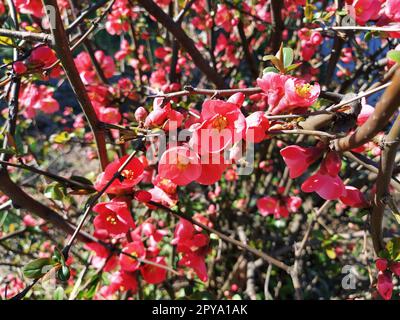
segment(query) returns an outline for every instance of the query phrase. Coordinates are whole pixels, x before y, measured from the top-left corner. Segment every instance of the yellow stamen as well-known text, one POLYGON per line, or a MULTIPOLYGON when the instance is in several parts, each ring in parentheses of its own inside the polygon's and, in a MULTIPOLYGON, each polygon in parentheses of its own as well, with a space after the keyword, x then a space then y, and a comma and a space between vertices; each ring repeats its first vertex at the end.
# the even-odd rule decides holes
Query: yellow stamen
POLYGON ((228 126, 228 121, 226 117, 220 115, 215 119, 214 120, 212 124, 212 127, 220 131, 224 129, 228 126))
POLYGON ((308 96, 313 86, 307 83, 302 85, 300 84, 296 85, 296 93, 303 98, 309 97, 308 96))

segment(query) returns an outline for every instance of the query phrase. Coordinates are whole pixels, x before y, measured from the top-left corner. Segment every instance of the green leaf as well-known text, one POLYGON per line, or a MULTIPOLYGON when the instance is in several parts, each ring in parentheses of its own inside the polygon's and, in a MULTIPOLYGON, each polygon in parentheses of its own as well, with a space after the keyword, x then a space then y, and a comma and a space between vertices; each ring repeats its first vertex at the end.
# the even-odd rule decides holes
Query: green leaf
POLYGON ((52 265, 52 260, 49 258, 39 258, 28 263, 23 269, 23 273, 26 278, 35 279, 41 278, 41 277, 49 271, 49 268, 45 268, 52 265))
POLYGON ((391 260, 395 261, 399 261, 400 259, 400 238, 393 238, 395 239, 391 239, 386 245, 386 250, 388 253, 391 260))
POLYGON ((8 148, 0 148, 0 154, 14 155, 18 154, 17 153, 14 149, 8 148))
POLYGON ((54 143, 60 144, 64 144, 69 141, 71 140, 71 135, 67 132, 64 131, 56 135, 52 135, 50 138, 50 141, 54 143))
POLYGON ((279 73, 279 71, 274 67, 268 67, 263 70, 263 74, 265 74, 269 72, 279 73))
POLYGON ((64 298, 64 290, 60 285, 54 292, 54 300, 63 300, 64 298))
POLYGON ((70 272, 69 268, 65 265, 64 265, 58 270, 57 275, 58 279, 64 282, 68 280, 70 277, 70 272))
POLYGON ((292 71, 296 69, 302 65, 302 63, 295 63, 297 64, 293 64, 286 68, 286 72, 288 72, 292 71))
POLYGON ((396 50, 392 50, 390 51, 389 51, 387 55, 388 59, 395 61, 395 62, 400 64, 400 51, 396 50))
POLYGON ((45 190, 44 193, 45 196, 50 199, 55 200, 59 200, 59 201, 63 200, 64 196, 65 196, 63 191, 61 187, 58 183, 53 183, 49 185, 48 185, 45 190))
POLYGON ((294 53, 293 49, 286 47, 284 48, 283 49, 283 62, 284 68, 287 68, 292 65, 294 58, 294 53))
POLYGON ((371 32, 367 32, 364 37, 364 41, 368 41, 366 42, 370 41, 373 35, 373 33, 371 32))
POLYGON ((93 186, 93 183, 88 179, 84 177, 78 176, 71 176, 70 179, 71 180, 84 184, 91 186, 93 186))
POLYGON ((334 248, 331 247, 326 249, 326 253, 329 258, 333 260, 334 259, 336 258, 336 253, 334 249, 334 248))

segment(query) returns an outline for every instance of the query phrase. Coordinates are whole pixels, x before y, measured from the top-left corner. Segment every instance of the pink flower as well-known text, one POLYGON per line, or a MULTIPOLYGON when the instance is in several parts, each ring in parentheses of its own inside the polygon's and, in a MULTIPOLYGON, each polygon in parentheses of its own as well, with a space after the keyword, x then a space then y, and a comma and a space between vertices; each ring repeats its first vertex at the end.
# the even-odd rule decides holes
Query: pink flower
POLYGON ((368 205, 366 200, 364 196, 360 191, 360 190, 354 187, 350 186, 345 186, 345 190, 343 195, 340 197, 340 201, 344 204, 354 208, 364 208, 368 205))
POLYGON ((259 209, 261 215, 265 216, 273 214, 276 219, 284 218, 288 217, 289 213, 289 212, 284 204, 280 204, 282 203, 277 199, 273 197, 267 197, 269 196, 258 199, 257 203, 258 211, 259 209))
POLYGON ((375 263, 376 263, 376 266, 378 270, 383 272, 387 269, 388 265, 388 261, 385 259, 380 258, 378 259, 377 259, 375 263))
POLYGON ((322 152, 321 148, 315 147, 310 147, 306 148, 295 145, 291 145, 280 150, 280 152, 285 162, 289 169, 289 175, 291 179, 297 178, 303 174, 307 170, 309 166, 317 160, 320 156, 322 152))
POLYGON ((305 61, 310 61, 314 55, 316 51, 316 47, 315 46, 312 42, 308 41, 301 41, 301 51, 300 51, 302 59, 305 61))
POLYGON ((106 230, 111 236, 115 236, 127 233, 130 228, 135 228, 135 224, 132 217, 131 213, 126 202, 124 201, 118 201, 118 198, 114 198, 112 201, 108 202, 98 203, 93 209, 94 212, 98 213, 94 220, 94 224, 96 231, 102 230, 106 230))
POLYGON ((294 78, 291 78, 286 81, 285 86, 285 97, 278 106, 271 112, 274 114, 291 111, 290 110, 302 107, 302 108, 312 106, 317 100, 319 96, 320 92, 320 87, 318 83, 316 83, 313 85, 307 83, 303 80, 294 78))
POLYGON ((184 254, 179 262, 179 266, 185 266, 193 268, 199 278, 203 281, 207 281, 207 270, 205 262, 205 257, 208 251, 209 237, 201 232, 196 231, 195 227, 188 221, 181 218, 175 229, 174 238, 170 243, 177 246, 177 252, 184 254))
POLYGON ((360 113, 357 118, 357 125, 361 126, 361 125, 365 123, 372 114, 373 113, 375 109, 371 106, 367 104, 366 105, 365 97, 362 101, 362 108, 360 113))
POLYGON ((178 264, 180 266, 184 266, 192 268, 194 270, 201 281, 206 282, 208 278, 207 269, 207 267, 205 261, 205 255, 195 252, 188 252, 183 255, 178 264))
POLYGON ((189 184, 191 182, 199 178, 201 174, 201 170, 200 159, 198 155, 187 147, 182 146, 180 147, 175 147, 171 148, 164 152, 160 160, 158 167, 158 171, 160 176, 168 179, 180 186, 189 184))
POLYGON ((97 114, 100 121, 107 123, 113 124, 117 124, 121 121, 122 117, 118 109, 113 107, 101 107, 96 110, 96 114, 97 114))
POLYGON ((390 300, 392 296, 393 289, 392 276, 389 272, 380 272, 378 276, 377 288, 379 293, 383 299, 388 300, 390 300))
POLYGON ((30 14, 38 18, 42 18, 43 16, 43 6, 41 0, 14 0, 18 11, 19 12, 23 14, 30 14))
POLYGON ((249 141, 255 143, 259 143, 268 137, 266 133, 269 129, 270 125, 268 118, 266 117, 264 112, 260 111, 252 113, 250 116, 249 115, 246 119, 246 124, 247 128, 245 137, 246 141, 249 141))
MULTIPOLYGON (((390 269, 396 276, 400 276, 400 262, 393 262, 395 263, 391 263, 390 268, 390 269)), ((383 271, 382 269, 381 271, 383 271)))
POLYGON ((85 248, 89 250, 94 251, 96 255, 92 258, 91 263, 96 269, 101 269, 104 267, 103 271, 108 272, 114 269, 115 269, 118 264, 118 260, 116 256, 111 253, 108 249, 99 243, 95 242, 93 242, 85 244, 85 248))
POLYGON ((379 17, 379 13, 381 9, 381 5, 380 0, 356 0, 353 4, 355 12, 356 18, 356 22, 359 24, 364 25, 367 21, 372 20, 377 20, 379 17))
POLYGON ((122 253, 120 254, 119 259, 121 267, 124 271, 135 271, 139 269, 141 263, 142 262, 137 259, 145 259, 146 255, 146 251, 144 246, 142 242, 138 240, 135 241, 128 244, 122 249, 122 253))
POLYGON ((386 16, 395 22, 400 22, 400 0, 388 0, 386 1, 385 12, 386 16))
POLYGON ((259 77, 257 80, 258 85, 266 95, 268 99, 268 103, 271 109, 276 108, 281 100, 285 94, 285 84, 289 77, 285 75, 278 74, 273 72, 266 72, 261 79, 259 77))
POLYGON ((29 84, 20 92, 20 101, 22 106, 25 107, 24 114, 27 118, 32 118, 36 115, 36 111, 40 110, 41 111, 47 114, 51 114, 57 112, 60 107, 58 102, 53 97, 54 90, 43 85, 37 86, 33 84, 29 84))
MULTIPOLYGON (((167 270, 150 264, 144 264, 141 268, 140 270, 144 280, 148 283, 153 284, 157 284, 162 282, 165 281, 167 274, 167 270)), ((167 266, 166 262, 164 257, 157 257, 155 258, 151 258, 148 260, 161 265, 167 266)))
POLYGON ((200 154, 213 153, 218 153, 242 139, 245 133, 246 127, 246 120, 236 103, 227 102, 220 100, 206 100, 203 104, 201 115, 203 121, 202 124, 195 125, 193 134, 189 142, 189 145, 200 154))
POLYGON ((297 212, 301 205, 303 201, 298 197, 282 197, 284 198, 267 196, 257 200, 257 207, 261 215, 265 216, 273 214, 276 219, 285 218, 289 216, 289 212, 297 212))
POLYGON ((210 154, 202 156, 201 161, 201 174, 196 180, 196 182, 205 185, 211 185, 215 183, 220 180, 227 166, 224 162, 223 156, 219 154, 210 154))
POLYGON ((138 122, 144 121, 148 115, 148 114, 147 110, 143 107, 140 107, 136 109, 134 116, 135 116, 135 120, 138 122))
POLYGON ((110 285, 101 290, 101 293, 106 296, 106 297, 111 295, 118 291, 130 291, 133 293, 137 292, 138 287, 138 283, 136 277, 133 273, 121 271, 119 271, 113 274, 112 274, 110 279, 111 281, 110 285))
MULTIPOLYGON (((98 82, 97 74, 92 64, 89 54, 86 52, 81 52, 74 60, 83 82, 87 85, 91 85, 94 83, 98 82)), ((114 74, 116 69, 115 64, 111 56, 106 56, 103 51, 99 50, 95 52, 95 57, 102 69, 106 78, 111 78, 114 74)))
POLYGON ((220 27, 224 29, 228 33, 232 31, 233 23, 232 22, 233 17, 231 13, 229 8, 226 5, 222 4, 218 4, 217 6, 217 10, 215 18, 215 24, 220 27))
POLYGON ((342 181, 338 175, 341 167, 341 160, 338 154, 334 151, 330 151, 326 156, 321 165, 317 173, 308 178, 302 185, 301 188, 303 192, 315 192, 321 197, 326 200, 333 200, 337 199, 343 195, 345 191, 345 187, 342 181))
POLYGON ((17 75, 21 75, 25 73, 28 70, 24 63, 21 61, 15 61, 17 62, 13 63, 13 67, 14 71, 17 75))
MULTIPOLYGON (((130 162, 122 172, 121 175, 123 179, 115 179, 111 185, 107 188, 106 192, 110 194, 118 194, 123 193, 127 191, 131 191, 134 186, 138 184, 141 180, 144 167, 141 161, 137 158, 133 158, 130 162)), ((127 160, 129 156, 127 155, 120 159, 113 162, 109 164, 106 168, 104 172, 99 175, 95 184, 96 191, 99 191, 106 186, 107 183, 112 179, 114 175, 122 165, 127 160)))
POLYGON ((149 128, 156 127, 163 127, 163 129, 168 131, 171 130, 175 130, 180 127, 183 121, 183 116, 179 111, 173 110, 171 105, 172 104, 168 103, 162 108, 163 98, 158 98, 154 100, 153 111, 149 113, 145 121, 144 125, 149 128))

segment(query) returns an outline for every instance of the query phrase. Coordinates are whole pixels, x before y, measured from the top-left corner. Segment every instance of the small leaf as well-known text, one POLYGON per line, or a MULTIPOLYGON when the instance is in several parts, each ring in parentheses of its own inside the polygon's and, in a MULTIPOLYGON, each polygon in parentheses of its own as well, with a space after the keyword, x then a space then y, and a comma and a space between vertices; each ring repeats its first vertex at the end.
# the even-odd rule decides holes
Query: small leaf
POLYGON ((279 71, 274 67, 268 67, 263 70, 263 74, 265 74, 269 72, 279 73, 279 71))
POLYGON ((64 199, 65 195, 63 190, 59 183, 52 183, 45 188, 44 195, 48 198, 54 200, 58 200, 60 201, 64 199))
POLYGON ((334 249, 334 248, 331 247, 326 249, 326 253, 329 258, 333 260, 334 259, 336 259, 336 253, 334 249))
POLYGON ((15 150, 10 148, 0 148, 0 154, 15 155, 17 154, 15 150))
POLYGON ((12 39, 8 37, 4 36, 0 36, 0 43, 1 45, 10 46, 14 46, 14 43, 12 39))
POLYGON ((400 51, 396 50, 392 50, 390 51, 389 51, 387 55, 388 59, 395 61, 395 62, 400 64, 400 51))
POLYGON ((46 268, 47 266, 51 266, 52 262, 50 258, 39 258, 28 263, 23 269, 23 273, 26 278, 35 279, 37 279, 41 277, 45 274, 46 274, 49 269, 50 268, 46 268))
POLYGON ((64 265, 58 270, 57 275, 58 279, 64 282, 68 280, 70 277, 70 271, 68 267, 69 266, 64 265))
POLYGON ((69 133, 64 131, 56 135, 52 135, 50 138, 50 141, 54 143, 60 144, 64 144, 72 139, 69 133))
POLYGON ((283 49, 283 63, 285 68, 287 68, 292 65, 294 58, 294 54, 293 49, 286 47, 284 48, 283 49))
POLYGON ((54 292, 54 300, 63 300, 64 298, 64 290, 60 285, 54 292))
POLYGON ((288 72, 292 71, 296 69, 302 65, 302 63, 295 63, 297 64, 293 64, 286 68, 286 72, 288 72))

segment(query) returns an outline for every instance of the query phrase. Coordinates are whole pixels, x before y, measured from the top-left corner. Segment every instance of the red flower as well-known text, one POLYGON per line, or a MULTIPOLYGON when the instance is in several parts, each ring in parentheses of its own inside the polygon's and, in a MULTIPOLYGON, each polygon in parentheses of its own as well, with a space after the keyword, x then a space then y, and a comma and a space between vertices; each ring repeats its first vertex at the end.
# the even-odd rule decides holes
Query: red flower
MULTIPOLYGON (((143 277, 145 281, 151 284, 157 284, 163 282, 166 278, 167 274, 167 270, 150 264, 144 264, 146 265, 142 266, 140 270, 143 277)), ((166 266, 165 258, 163 257, 155 257, 157 258, 152 258, 148 260, 154 262, 156 262, 155 263, 166 266)))
POLYGON ((107 230, 110 235, 113 236, 124 234, 131 228, 135 228, 135 224, 133 220, 129 209, 127 203, 123 201, 120 201, 116 198, 109 202, 105 202, 97 204, 93 209, 93 211, 99 214, 94 220, 94 224, 96 231, 103 230, 107 230))
POLYGON ((41 0, 14 0, 18 11, 19 12, 23 14, 30 14, 38 18, 42 18, 43 16, 43 6, 41 0))
POLYGON ((211 185, 215 183, 221 179, 222 175, 225 170, 227 166, 224 162, 223 156, 219 154, 209 154, 202 156, 201 164, 201 174, 196 180, 196 182, 205 185, 211 185))
POLYGON ((260 111, 252 113, 250 116, 249 115, 246 119, 246 123, 247 127, 245 138, 247 142, 248 141, 255 143, 259 143, 268 137, 266 133, 269 129, 270 125, 268 118, 266 117, 264 112, 260 111))
POLYGON ((358 208, 364 208, 369 205, 368 204, 363 194, 357 188, 350 186, 345 186, 345 190, 343 195, 340 197, 340 201, 347 205, 351 207, 358 208))
POLYGON ((400 276, 400 262, 395 262, 390 265, 390 269, 395 275, 400 276))
POLYGON ((174 183, 181 186, 186 185, 195 180, 199 178, 201 174, 201 170, 200 159, 197 154, 186 147, 182 146, 183 147, 174 147, 167 150, 162 156, 159 163, 158 167, 159 175, 170 180, 174 183))
POLYGON ((278 198, 266 196, 262 198, 258 199, 257 204, 258 209, 261 215, 265 216, 273 214, 276 219, 285 218, 289 216, 289 212, 296 212, 300 207, 303 201, 298 197, 290 197, 278 198))
POLYGON ((104 267, 103 271, 108 272, 114 269, 115 269, 118 264, 118 260, 116 256, 111 253, 108 249, 99 243, 95 242, 91 242, 93 243, 89 243, 85 244, 85 248, 89 250, 94 251, 97 255, 92 258, 91 263, 95 268, 100 269, 104 267))
POLYGON ((177 245, 177 251, 183 254, 181 259, 178 264, 181 266, 185 266, 193 268, 199 278, 203 281, 207 281, 207 270, 205 262, 205 258, 208 251, 209 237, 201 232, 197 232, 193 224, 188 221, 184 219, 180 219, 180 220, 176 227, 175 231, 174 238, 171 243, 174 245, 177 245))
POLYGON ((235 143, 241 140, 244 136, 246 128, 246 120, 239 108, 237 104, 220 100, 206 100, 203 105, 201 116, 203 123, 192 126, 194 130, 193 134, 188 144, 199 154, 215 153, 219 153, 235 143))
POLYGON ((310 165, 318 159, 321 154, 322 150, 321 148, 315 147, 304 148, 296 145, 292 145, 281 149, 280 153, 289 169, 289 175, 292 179, 296 178, 300 176, 307 170, 310 165))
POLYGON ((206 255, 195 252, 188 252, 190 253, 185 253, 180 260, 178 264, 180 266, 184 266, 192 268, 194 270, 201 281, 206 282, 208 278, 207 269, 207 267, 205 261, 205 256, 206 255))
MULTIPOLYGON (((137 158, 133 158, 130 162, 122 172, 121 175, 124 179, 115 179, 111 185, 107 188, 106 192, 110 194, 119 194, 127 191, 131 191, 132 188, 140 182, 142 178, 141 176, 144 170, 144 167, 141 161, 137 158)), ((127 160, 129 156, 127 155, 120 159, 113 162, 108 165, 103 173, 99 175, 95 184, 96 191, 99 191, 111 180, 118 170, 122 165, 127 160)))
POLYGON ((388 261, 385 259, 380 258, 378 259, 377 259, 375 263, 376 263, 376 266, 378 270, 383 272, 384 271, 387 269, 388 265, 388 261))
POLYGON ((119 257, 120 264, 122 269, 126 271, 135 271, 139 269, 141 262, 134 258, 144 259, 146 256, 146 251, 144 246, 142 242, 138 240, 137 240, 126 245, 122 250, 122 252, 119 257))
POLYGON ((378 276, 377 288, 379 293, 383 299, 388 300, 390 300, 392 296, 393 289, 392 276, 389 272, 380 272, 378 276))
POLYGON ((338 154, 334 151, 329 151, 322 163, 318 172, 310 177, 302 184, 301 188, 303 192, 315 192, 325 200, 333 200, 337 199, 343 195, 345 191, 345 187, 342 181, 338 175, 341 167, 341 160, 338 154))
POLYGON ((123 292, 128 291, 132 291, 132 293, 136 293, 137 292, 138 284, 136 277, 133 273, 121 271, 119 271, 111 275, 111 282, 109 286, 102 288, 101 293, 106 297, 110 296, 116 292, 119 291, 123 292))

